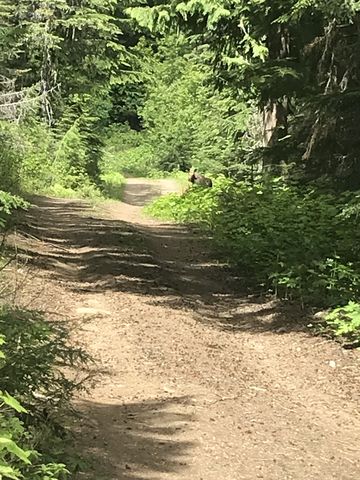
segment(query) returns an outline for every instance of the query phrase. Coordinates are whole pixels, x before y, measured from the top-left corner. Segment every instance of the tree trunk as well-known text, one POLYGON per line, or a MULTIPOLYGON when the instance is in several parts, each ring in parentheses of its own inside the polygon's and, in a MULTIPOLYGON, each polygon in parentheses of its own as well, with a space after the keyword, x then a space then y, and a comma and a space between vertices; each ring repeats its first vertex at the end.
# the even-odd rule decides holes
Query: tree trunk
MULTIPOLYGON (((288 114, 287 99, 269 99, 263 110, 263 142, 264 146, 271 146, 287 134, 287 118, 288 114)), ((269 58, 275 60, 286 58, 290 55, 290 36, 287 27, 284 25, 276 25, 269 37, 267 42, 269 51, 269 58)))
POLYGON ((287 109, 281 101, 275 100, 269 100, 267 104, 263 110, 263 146, 273 146, 276 142, 287 134, 287 109))

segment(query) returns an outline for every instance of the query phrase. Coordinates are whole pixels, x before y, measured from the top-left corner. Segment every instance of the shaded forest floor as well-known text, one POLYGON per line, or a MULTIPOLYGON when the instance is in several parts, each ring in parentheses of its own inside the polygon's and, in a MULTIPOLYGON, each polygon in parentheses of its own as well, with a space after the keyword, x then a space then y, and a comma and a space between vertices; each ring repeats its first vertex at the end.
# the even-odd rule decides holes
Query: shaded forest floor
POLYGON ((28 265, 16 273, 16 283, 22 287, 18 302, 67 319, 76 333, 76 337, 97 360, 96 384, 89 393, 76 400, 84 418, 78 424, 77 449, 89 459, 91 469, 78 478, 97 480, 234 480, 262 478, 266 480, 356 480, 360 473, 360 352, 342 350, 337 344, 308 334, 300 311, 241 293, 240 280, 225 266, 213 259, 207 247, 207 240, 183 227, 144 218, 140 210, 153 196, 176 189, 174 182, 129 179, 122 202, 109 202, 95 209, 83 202, 40 197, 33 199, 34 206, 12 240, 28 265))

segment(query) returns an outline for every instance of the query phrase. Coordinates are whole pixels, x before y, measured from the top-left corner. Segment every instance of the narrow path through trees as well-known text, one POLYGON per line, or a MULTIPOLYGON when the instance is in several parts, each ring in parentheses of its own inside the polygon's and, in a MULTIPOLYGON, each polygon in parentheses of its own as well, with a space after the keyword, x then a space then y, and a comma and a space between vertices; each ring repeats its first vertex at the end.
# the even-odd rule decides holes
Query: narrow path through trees
POLYGON ((234 480, 262 478, 266 480, 356 480, 360 474, 360 423, 359 354, 354 351, 343 351, 335 343, 312 337, 304 329, 301 314, 272 302, 265 302, 239 292, 240 280, 210 256, 206 239, 180 226, 160 223, 142 216, 141 206, 153 196, 176 188, 167 181, 129 180, 123 202, 113 202, 95 210, 81 202, 43 198, 37 198, 24 227, 20 228, 16 240, 19 251, 28 257, 34 275, 25 288, 32 307, 61 315, 77 329, 77 337, 98 361, 94 389, 76 401, 84 416, 78 426, 77 449, 91 460, 91 469, 83 478, 97 480, 234 480))

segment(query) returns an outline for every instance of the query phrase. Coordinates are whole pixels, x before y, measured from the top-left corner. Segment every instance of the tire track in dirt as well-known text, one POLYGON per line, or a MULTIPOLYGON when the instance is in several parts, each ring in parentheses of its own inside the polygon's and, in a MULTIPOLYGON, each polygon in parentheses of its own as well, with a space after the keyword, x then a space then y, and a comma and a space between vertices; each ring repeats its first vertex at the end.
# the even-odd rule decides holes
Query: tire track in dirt
POLYGON ((84 416, 78 426, 77 448, 91 459, 91 470, 78 478, 102 480, 189 480, 253 480, 259 478, 270 480, 354 480, 360 476, 360 440, 359 353, 342 350, 334 343, 311 337, 304 330, 300 311, 240 294, 239 282, 225 266, 212 259, 207 247, 207 240, 182 227, 145 218, 141 212, 141 206, 157 195, 177 188, 172 182, 129 179, 123 202, 110 202, 95 210, 82 202, 41 198, 34 199, 35 206, 28 216, 26 228, 17 237, 18 248, 28 256, 37 276, 28 287, 28 296, 38 292, 34 306, 66 316, 78 329, 81 341, 98 360, 99 369, 93 391, 76 400, 84 416))

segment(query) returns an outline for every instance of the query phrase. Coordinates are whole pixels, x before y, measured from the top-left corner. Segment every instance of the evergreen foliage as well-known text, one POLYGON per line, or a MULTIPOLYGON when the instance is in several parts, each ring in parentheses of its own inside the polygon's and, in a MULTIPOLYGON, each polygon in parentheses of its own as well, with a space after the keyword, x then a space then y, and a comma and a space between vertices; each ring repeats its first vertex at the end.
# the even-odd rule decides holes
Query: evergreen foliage
POLYGON ((159 32, 181 29, 198 45, 209 47, 210 61, 216 73, 215 83, 220 86, 226 86, 232 90, 236 98, 245 90, 248 96, 255 99, 263 114, 263 142, 271 151, 267 155, 267 167, 295 161, 302 172, 304 180, 326 176, 330 183, 343 187, 359 188, 360 182, 358 163, 358 122, 354 121, 358 113, 359 65, 357 51, 359 47, 358 23, 359 19, 359 6, 356 0, 340 2, 290 0, 284 1, 262 0, 215 0, 184 1, 175 0, 151 6, 141 6, 129 9, 130 14, 142 25, 159 32), (289 157, 289 149, 294 151, 289 157))

